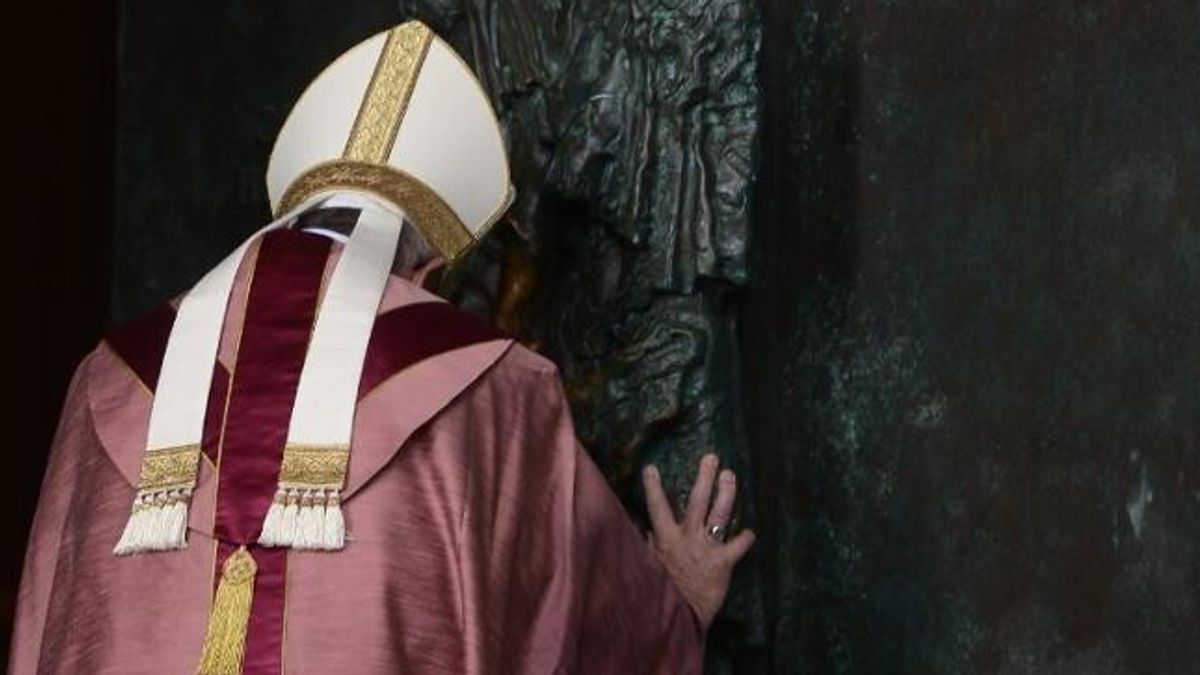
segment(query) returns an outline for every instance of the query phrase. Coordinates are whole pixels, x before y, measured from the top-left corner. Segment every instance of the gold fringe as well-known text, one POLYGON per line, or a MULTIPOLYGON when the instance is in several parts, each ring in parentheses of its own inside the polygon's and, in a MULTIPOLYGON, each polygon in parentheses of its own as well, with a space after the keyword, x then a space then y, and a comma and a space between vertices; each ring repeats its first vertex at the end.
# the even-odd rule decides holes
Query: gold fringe
POLYGON ((433 31, 420 21, 410 21, 392 29, 387 37, 343 152, 343 158, 377 164, 386 164, 392 149, 433 37, 433 31))
POLYGON ((211 611, 208 627, 197 675, 240 675, 243 663, 247 628, 252 606, 254 583, 257 567, 252 557, 243 545, 225 561, 211 611))

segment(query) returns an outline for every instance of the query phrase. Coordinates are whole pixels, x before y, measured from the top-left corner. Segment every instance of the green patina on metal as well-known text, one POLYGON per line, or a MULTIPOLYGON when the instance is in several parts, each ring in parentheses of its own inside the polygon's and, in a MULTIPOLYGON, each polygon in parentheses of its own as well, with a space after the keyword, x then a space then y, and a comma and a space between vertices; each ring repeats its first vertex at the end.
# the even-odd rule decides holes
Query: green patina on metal
MULTIPOLYGON (((626 3, 565 3, 519 0, 455 6, 415 1, 405 6, 431 23, 472 56, 507 128, 519 198, 510 216, 515 227, 488 242, 447 281, 444 291, 457 301, 494 317, 558 363, 572 404, 578 433, 633 514, 644 511, 638 471, 645 462, 656 463, 682 503, 701 455, 712 450, 739 473, 742 495, 739 522, 752 518, 755 483, 742 424, 737 315, 744 290, 761 96, 757 79, 761 19, 757 4, 738 0, 642 0, 626 3)), ((758 571, 752 560, 741 567, 729 602, 707 650, 709 672, 746 672, 763 658, 766 632, 758 571)))

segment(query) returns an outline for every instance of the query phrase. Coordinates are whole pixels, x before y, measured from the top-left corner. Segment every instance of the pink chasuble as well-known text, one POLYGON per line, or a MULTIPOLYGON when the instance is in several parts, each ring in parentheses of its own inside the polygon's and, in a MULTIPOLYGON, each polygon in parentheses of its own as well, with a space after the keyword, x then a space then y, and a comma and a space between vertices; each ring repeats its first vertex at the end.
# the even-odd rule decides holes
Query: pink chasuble
POLYGON ((555 367, 481 322, 400 279, 391 278, 374 328, 361 383, 343 503, 347 525, 347 548, 335 553, 265 549, 252 545, 272 491, 291 403, 320 285, 339 248, 313 235, 279 231, 252 250, 239 272, 226 322, 205 425, 202 466, 189 518, 187 549, 116 558, 111 551, 128 515, 146 435, 149 410, 173 311, 163 307, 115 333, 87 357, 75 374, 51 454, 26 558, 10 663, 11 673, 195 673, 215 583, 225 556, 244 543, 259 564, 244 673, 699 673, 704 637, 698 622, 576 439, 555 367))

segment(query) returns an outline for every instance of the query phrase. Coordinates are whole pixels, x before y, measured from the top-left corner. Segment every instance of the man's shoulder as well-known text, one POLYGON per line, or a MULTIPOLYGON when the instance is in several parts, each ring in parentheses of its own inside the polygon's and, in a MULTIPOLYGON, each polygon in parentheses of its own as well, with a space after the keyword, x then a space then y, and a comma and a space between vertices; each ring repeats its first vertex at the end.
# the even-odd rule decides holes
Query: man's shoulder
POLYGON ((519 342, 515 342, 497 364, 497 368, 501 368, 515 377, 521 377, 536 380, 542 380, 548 378, 557 378, 559 372, 555 363, 548 358, 538 353, 529 347, 519 342))
POLYGON ((522 343, 514 341, 481 376, 472 390, 466 398, 484 402, 507 401, 510 409, 521 409, 527 406, 537 409, 544 408, 557 408, 564 393, 559 369, 554 362, 522 343))
POLYGON ((484 343, 505 342, 510 345, 490 367, 488 375, 493 378, 534 381, 557 376, 558 370, 553 362, 521 343, 518 337, 499 328, 489 319, 447 301, 405 280, 394 277, 389 281, 368 354, 368 360, 381 355, 391 358, 397 353, 416 349, 431 356, 438 355, 453 357, 455 351, 484 343))
POLYGON ((102 339, 95 351, 99 352, 106 351, 124 363, 136 378, 151 391, 155 389, 167 344, 176 314, 174 303, 164 302, 112 328, 102 339))

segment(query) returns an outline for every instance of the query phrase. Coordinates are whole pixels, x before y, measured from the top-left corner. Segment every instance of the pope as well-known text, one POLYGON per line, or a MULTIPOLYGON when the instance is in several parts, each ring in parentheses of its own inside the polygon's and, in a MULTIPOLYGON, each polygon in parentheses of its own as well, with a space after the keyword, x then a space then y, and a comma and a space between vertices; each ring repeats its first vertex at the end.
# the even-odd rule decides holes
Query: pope
POLYGON ((333 61, 303 93, 276 140, 266 180, 276 217, 180 297, 110 333, 80 364, 72 381, 49 460, 25 560, 9 672, 31 673, 697 673, 702 667, 705 632, 724 600, 731 572, 754 541, 748 530, 726 542, 737 479, 710 455, 703 460, 683 518, 677 521, 653 466, 643 474, 654 532, 643 539, 576 438, 556 366, 490 325, 424 290, 433 273, 470 250, 514 200, 500 127, 482 88, 461 58, 423 24, 411 21, 368 39, 333 61))

